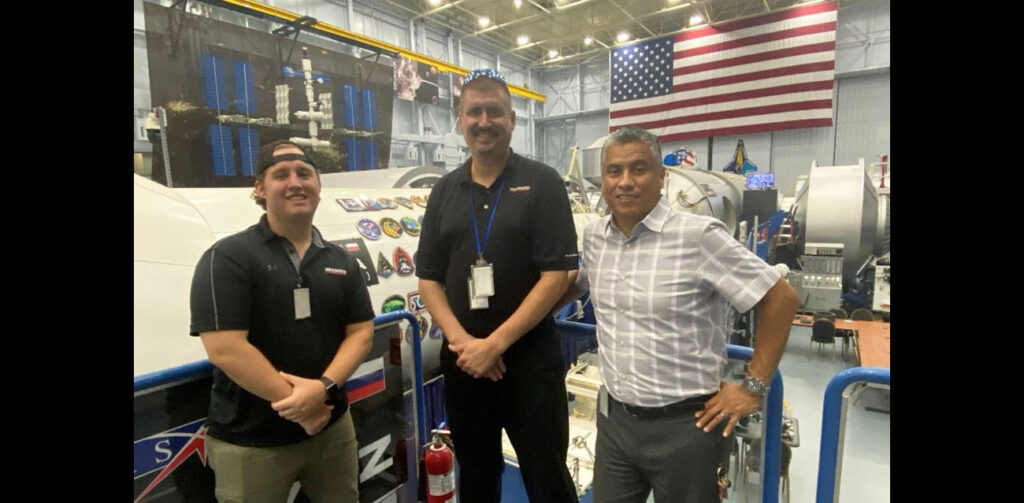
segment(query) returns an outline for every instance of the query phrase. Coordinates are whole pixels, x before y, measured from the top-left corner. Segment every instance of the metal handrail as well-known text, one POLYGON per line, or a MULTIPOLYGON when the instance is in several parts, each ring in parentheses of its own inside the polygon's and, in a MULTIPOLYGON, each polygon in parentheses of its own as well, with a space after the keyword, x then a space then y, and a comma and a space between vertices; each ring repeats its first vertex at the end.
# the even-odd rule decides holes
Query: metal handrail
MULTIPOLYGON (((766 397, 764 444, 764 474, 762 492, 762 503, 778 503, 781 463, 783 382, 780 371, 776 370, 772 379, 769 391, 766 397)), ((749 361, 754 352, 752 348, 737 345, 727 344, 727 353, 729 358, 749 361)))
MULTIPOLYGON (((210 373, 214 367, 207 359, 179 366, 134 377, 134 389, 136 393, 162 386, 175 382, 203 376, 210 373)), ((425 420, 425 397, 423 387, 421 347, 420 337, 413 337, 413 363, 414 395, 418 438, 415 445, 419 445, 422 440, 428 438, 425 420)), ((415 334, 419 333, 420 327, 415 315, 406 310, 402 310, 376 316, 373 321, 375 328, 385 325, 398 322, 404 319, 410 323, 415 334)))
POLYGON ((835 482, 838 457, 839 434, 843 392, 851 384, 859 382, 867 382, 890 385, 890 369, 874 367, 857 367, 841 371, 831 379, 826 389, 824 399, 817 485, 816 503, 831 503, 835 500, 837 488, 835 482))
MULTIPOLYGON (((783 381, 780 371, 776 370, 772 380, 769 392, 766 398, 764 445, 764 470, 765 474, 762 495, 762 503, 778 503, 779 493, 779 482, 781 465, 783 381)), ((753 354, 752 348, 737 345, 727 344, 727 356, 732 359, 749 361, 753 354)), ((583 332, 596 333, 596 326, 590 324, 560 320, 556 320, 556 327, 583 332)))

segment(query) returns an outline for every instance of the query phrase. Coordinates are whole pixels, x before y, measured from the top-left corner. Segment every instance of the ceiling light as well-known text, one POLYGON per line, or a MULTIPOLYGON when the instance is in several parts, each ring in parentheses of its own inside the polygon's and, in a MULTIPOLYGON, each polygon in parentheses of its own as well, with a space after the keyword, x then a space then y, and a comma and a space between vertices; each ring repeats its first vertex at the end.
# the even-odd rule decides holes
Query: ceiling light
POLYGON ((528 43, 529 42, 529 38, 528 36, 524 34, 517 37, 517 43, 520 45, 524 45, 528 43))
POLYGON ((689 25, 692 26, 703 23, 705 21, 702 15, 698 13, 699 14, 694 14, 690 17, 689 21, 689 25))
POLYGON ((482 16, 478 18, 478 22, 481 27, 486 27, 489 25, 491 21, 489 17, 485 16, 482 16))
POLYGON ((440 4, 442 0, 428 0, 428 3, 432 6, 436 6, 440 4))
POLYGON ((624 42, 630 39, 631 35, 627 32, 624 31, 617 34, 616 38, 619 43, 620 43, 624 42))
POLYGON ((515 0, 513 1, 515 8, 519 9, 522 5, 522 0, 515 0))
POLYGON ((548 51, 548 54, 549 58, 554 58, 558 56, 559 54, 560 53, 556 50, 552 49, 548 51))
POLYGON ((584 42, 585 46, 588 46, 592 44, 593 42, 593 38, 589 35, 584 38, 584 42))

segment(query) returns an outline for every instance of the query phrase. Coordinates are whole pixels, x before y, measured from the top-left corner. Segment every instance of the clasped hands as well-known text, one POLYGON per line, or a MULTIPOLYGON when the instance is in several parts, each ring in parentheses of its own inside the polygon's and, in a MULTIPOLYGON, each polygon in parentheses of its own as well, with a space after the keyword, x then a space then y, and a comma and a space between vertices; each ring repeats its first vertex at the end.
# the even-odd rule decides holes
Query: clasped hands
POLYGON ((284 399, 271 403, 272 408, 282 417, 297 423, 311 436, 321 431, 330 419, 333 406, 325 404, 326 396, 326 391, 322 382, 318 379, 310 379, 304 378, 279 371, 280 376, 292 385, 292 393, 284 399))
POLYGON ((477 338, 467 334, 457 342, 449 343, 448 348, 459 356, 456 363, 460 369, 475 378, 486 377, 496 382, 501 379, 506 369, 501 357, 503 350, 494 338, 477 338))

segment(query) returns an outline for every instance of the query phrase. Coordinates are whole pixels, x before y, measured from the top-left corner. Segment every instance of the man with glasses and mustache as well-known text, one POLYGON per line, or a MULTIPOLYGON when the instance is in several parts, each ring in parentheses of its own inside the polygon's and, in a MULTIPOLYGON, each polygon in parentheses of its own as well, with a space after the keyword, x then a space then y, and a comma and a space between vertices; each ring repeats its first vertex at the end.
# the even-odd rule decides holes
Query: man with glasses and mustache
POLYGON ((506 81, 496 70, 472 70, 464 79, 458 122, 472 156, 465 164, 443 177, 431 190, 418 247, 419 291, 430 314, 443 331, 447 342, 441 349, 440 359, 445 385, 445 402, 456 453, 461 468, 460 501, 478 503, 501 502, 502 432, 504 427, 514 448, 530 502, 577 502, 577 493, 565 462, 568 446, 568 411, 562 354, 551 310, 568 285, 567 271, 578 267, 577 239, 567 194, 562 179, 552 167, 516 155, 509 146, 516 119, 506 81))

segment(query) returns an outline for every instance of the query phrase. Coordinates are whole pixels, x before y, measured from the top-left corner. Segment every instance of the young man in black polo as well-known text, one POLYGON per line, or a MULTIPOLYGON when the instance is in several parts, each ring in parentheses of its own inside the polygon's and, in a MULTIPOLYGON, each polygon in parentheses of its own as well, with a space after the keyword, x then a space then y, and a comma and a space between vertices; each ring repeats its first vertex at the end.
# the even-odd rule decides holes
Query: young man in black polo
POLYGON ((342 248, 325 241, 311 222, 320 200, 320 178, 314 163, 298 145, 278 140, 259 149, 257 174, 253 196, 266 213, 255 226, 216 242, 200 259, 193 278, 191 297, 191 335, 200 337, 215 368, 206 442, 209 461, 216 477, 216 496, 219 501, 285 502, 295 479, 314 502, 358 501, 358 466, 356 438, 345 395, 341 388, 371 349, 374 313, 357 261, 342 248))
POLYGON ((495 70, 475 70, 465 77, 458 122, 473 157, 461 167, 443 177, 431 191, 418 246, 419 291, 430 314, 443 331, 448 344, 441 347, 440 362, 445 381, 445 403, 461 473, 460 500, 473 503, 500 502, 503 465, 501 428, 505 429, 513 445, 530 501, 553 503, 578 501, 566 463, 568 443, 568 414, 562 354, 550 311, 567 286, 567 271, 578 267, 577 240, 568 198, 562 179, 551 167, 518 156, 509 149, 515 118, 506 81, 495 70))

